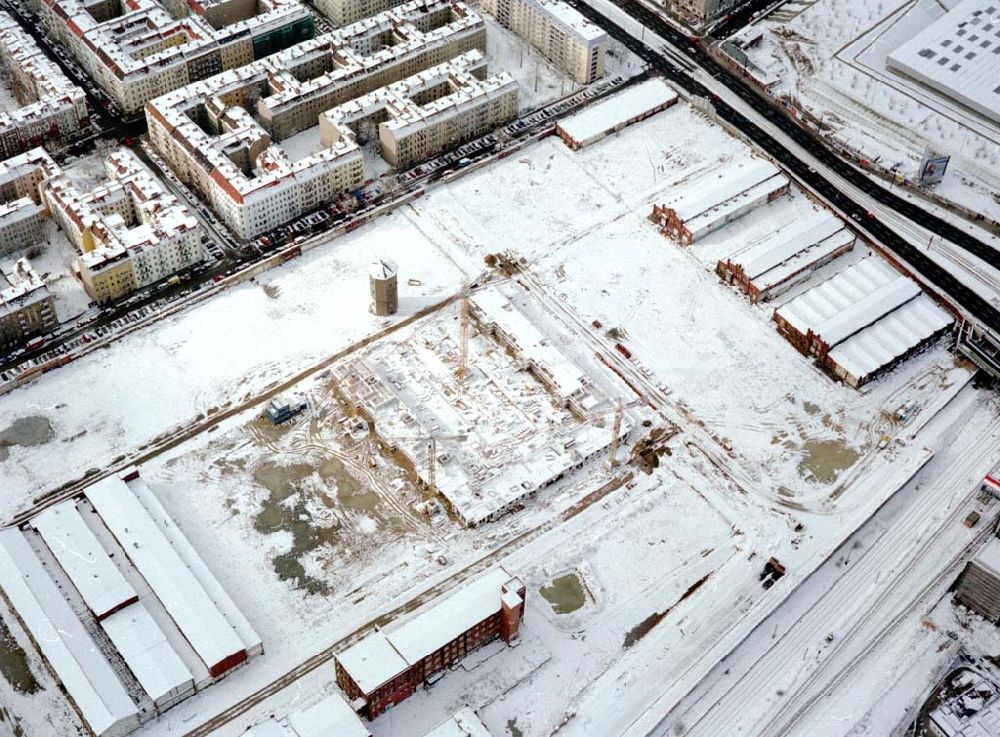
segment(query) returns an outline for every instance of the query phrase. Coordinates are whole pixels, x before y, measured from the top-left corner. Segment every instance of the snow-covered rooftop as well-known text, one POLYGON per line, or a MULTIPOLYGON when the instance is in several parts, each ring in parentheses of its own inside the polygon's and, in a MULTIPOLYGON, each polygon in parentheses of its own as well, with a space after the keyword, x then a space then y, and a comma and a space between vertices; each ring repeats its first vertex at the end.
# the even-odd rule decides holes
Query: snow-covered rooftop
POLYGON ((887 61, 889 68, 910 76, 969 107, 995 122, 1000 122, 1000 2, 996 0, 963 0, 948 12, 898 48, 889 54, 887 61))
POLYGON ((558 123, 559 127, 574 140, 582 143, 613 130, 616 126, 657 109, 672 104, 677 98, 677 94, 662 78, 654 78, 633 86, 622 92, 590 106, 558 123))
POLYGON ((166 638, 164 634, 149 612, 144 603, 140 601, 132 604, 104 619, 100 624, 144 690, 155 703, 174 694, 181 694, 194 688, 193 676, 166 638))
POLYGON ((844 230, 843 223, 835 216, 825 211, 816 211, 807 217, 799 219, 778 228, 761 239, 730 257, 730 261, 740 264, 749 279, 754 280, 790 259, 800 252, 820 243, 840 231, 844 230))
POLYGON ((337 659, 364 693, 369 693, 456 638, 500 610, 501 587, 513 578, 502 566, 495 566, 458 590, 437 599, 413 616, 400 623, 394 623, 384 630, 376 630, 338 655, 337 659))
POLYGON ((98 736, 114 730, 119 734, 138 724, 138 710, 109 664, 100 651, 19 530, 10 528, 0 532, 0 585, 89 727, 98 736))
POLYGON ((342 695, 335 693, 312 706, 289 715, 288 722, 297 737, 371 737, 371 734, 342 695))
POLYGON ((34 518, 31 523, 39 533, 90 609, 99 619, 130 601, 137 599, 137 593, 115 565, 79 512, 74 500, 68 500, 46 510, 34 518))
POLYGON ((696 217, 736 197, 757 185, 779 174, 778 168, 764 159, 753 159, 745 166, 734 171, 727 168, 711 176, 705 176, 684 187, 680 193, 670 201, 664 203, 664 207, 674 210, 680 220, 686 223, 696 217))
POLYGON ((926 294, 920 294, 915 298, 836 346, 829 354, 834 361, 854 376, 861 377, 868 376, 897 358, 904 355, 928 338, 946 328, 953 322, 953 317, 937 305, 926 294))
POLYGON ((244 645, 226 618, 156 523, 125 482, 115 476, 110 476, 85 489, 85 494, 137 569, 163 604, 171 618, 195 651, 209 669, 244 650, 244 645))
POLYGON ((491 737, 490 732, 471 708, 465 707, 457 712, 447 720, 426 733, 423 737, 491 737))

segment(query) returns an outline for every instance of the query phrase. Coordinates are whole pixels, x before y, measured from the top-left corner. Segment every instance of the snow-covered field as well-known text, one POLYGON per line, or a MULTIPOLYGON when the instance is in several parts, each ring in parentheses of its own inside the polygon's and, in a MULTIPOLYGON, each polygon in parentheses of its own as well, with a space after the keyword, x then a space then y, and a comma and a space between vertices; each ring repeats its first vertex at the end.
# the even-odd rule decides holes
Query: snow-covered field
POLYGON ((828 126, 832 137, 888 169, 899 163, 898 171, 915 179, 925 147, 929 145, 953 157, 944 181, 935 187, 935 193, 994 219, 1000 218, 1000 136, 995 126, 935 92, 886 69, 887 55, 955 4, 924 0, 818 0, 810 3, 788 3, 760 24, 766 31, 760 45, 747 51, 752 61, 782 78, 774 93, 789 95, 828 126))
MULTIPOLYGON (((580 318, 572 325, 542 306, 532 317, 560 349, 602 383, 617 382, 581 335, 595 319, 618 337, 666 390, 683 427, 659 470, 613 491, 575 515, 572 505, 608 478, 594 462, 516 515, 474 531, 429 524, 411 508, 420 495, 402 480, 375 483, 370 474, 393 475, 386 458, 375 452, 344 460, 344 441, 321 369, 298 384, 312 402, 309 417, 275 434, 255 419, 261 407, 251 407, 146 462, 143 475, 264 638, 266 654, 144 728, 146 735, 181 735, 366 622, 506 542, 517 541, 504 564, 523 573, 530 587, 524 644, 488 659, 477 656, 373 725, 377 737, 409 737, 440 721, 465 702, 481 708, 494 735, 547 735, 581 703, 581 716, 568 722, 567 733, 583 734, 609 716, 606 701, 619 695, 631 719, 663 678, 678 689, 708 664, 704 656, 777 603, 788 585, 867 516, 923 451, 907 443, 878 452, 878 438, 906 436, 891 414, 910 399, 930 414, 935 398, 970 375, 938 344, 858 393, 833 382, 775 333, 768 305, 753 306, 713 276, 714 259, 815 206, 801 194, 779 200, 687 249, 659 235, 647 217, 653 203, 676 193, 697 177, 728 175, 751 159, 747 148, 681 104, 599 143, 575 153, 553 137, 431 192, 392 214, 266 274, 0 398, 0 418, 43 417, 53 426, 54 439, 39 445, 9 447, 0 469, 6 482, 0 512, 6 518, 42 492, 144 449, 149 452, 163 435, 241 403, 319 363, 387 323, 368 314, 367 266, 375 257, 391 257, 400 265, 400 312, 390 324, 450 295, 483 269, 484 255, 509 249, 524 257, 530 277, 580 318), (765 593, 756 577, 764 560, 773 554, 789 563, 789 580, 765 593), (327 532, 296 531, 298 522, 327 532)), ((236 735, 256 719, 314 699, 333 677, 329 662, 232 722, 222 733, 236 735)))

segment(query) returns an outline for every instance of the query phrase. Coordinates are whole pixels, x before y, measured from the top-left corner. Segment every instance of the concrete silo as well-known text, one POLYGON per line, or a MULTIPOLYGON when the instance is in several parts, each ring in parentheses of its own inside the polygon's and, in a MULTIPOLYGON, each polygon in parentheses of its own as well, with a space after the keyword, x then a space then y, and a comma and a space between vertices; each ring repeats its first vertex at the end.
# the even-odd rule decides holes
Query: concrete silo
POLYGON ((392 260, 380 259, 373 263, 370 270, 371 311, 377 316, 386 316, 396 313, 398 308, 397 266, 392 260))

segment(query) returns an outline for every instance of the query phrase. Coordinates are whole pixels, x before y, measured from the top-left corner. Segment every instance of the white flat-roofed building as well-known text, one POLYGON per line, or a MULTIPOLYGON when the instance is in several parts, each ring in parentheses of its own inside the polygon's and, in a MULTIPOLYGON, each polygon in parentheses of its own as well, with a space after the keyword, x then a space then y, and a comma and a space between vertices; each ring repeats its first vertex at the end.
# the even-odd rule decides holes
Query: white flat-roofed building
POLYGON ((632 86, 622 92, 588 106, 581 111, 557 122, 556 131, 566 144, 575 150, 600 140, 608 135, 651 116, 675 104, 678 98, 677 92, 661 78, 653 78, 632 86))
POLYGON ((674 238, 687 245, 789 192, 791 182, 770 162, 760 159, 755 159, 747 165, 732 172, 725 171, 722 175, 706 176, 688 185, 676 196, 661 205, 654 205, 652 216, 663 234, 674 238))
POLYGON ((996 123, 1000 123, 1000 3, 995 0, 964 0, 888 55, 887 64, 890 69, 915 79, 996 123))
POLYGON ((451 717, 425 734, 423 737, 492 737, 490 732, 471 708, 466 707, 459 710, 451 717))
POLYGON ((482 9, 493 16, 500 24, 526 39, 547 58, 570 75, 579 84, 589 84, 603 76, 608 39, 603 29, 591 23, 575 9, 561 0, 483 0, 482 9))
POLYGON ((139 726, 138 709, 114 671, 43 566, 21 531, 11 528, 0 531, 0 585, 18 618, 61 683, 72 703, 89 729, 98 737, 122 737, 139 726))
POLYGON ((143 603, 139 601, 126 607, 103 619, 101 625, 137 680, 160 712, 193 694, 195 687, 193 676, 171 645, 143 603))
POLYGON ((84 493, 132 563, 166 610, 175 625, 202 661, 212 677, 217 678, 247 660, 249 655, 247 646, 208 592, 199 578, 180 554, 127 483, 118 477, 110 476, 87 488, 84 493))
POLYGON ((780 332, 805 355, 814 356, 818 362, 851 386, 857 387, 894 365, 949 327, 953 321, 951 315, 933 303, 914 281, 898 272, 889 264, 874 256, 868 256, 814 287, 804 292, 776 310, 773 316, 780 332))
POLYGON ((137 592, 127 581, 111 559, 77 509, 75 501, 71 499, 51 507, 32 519, 31 524, 38 532, 93 614, 99 621, 138 600, 137 592))
POLYGON ((151 101, 146 108, 151 142, 180 179, 200 193, 239 238, 253 238, 362 186, 365 177, 363 156, 349 127, 330 125, 322 145, 317 134, 317 149, 295 160, 280 142, 318 125, 322 113, 474 49, 485 50, 485 25, 481 17, 458 0, 412 0, 379 15, 316 38, 248 66, 199 81, 151 101))
POLYGON ((856 238, 836 216, 824 211, 818 211, 782 226, 717 263, 716 272, 728 283, 738 285, 750 298, 752 302, 765 301, 779 295, 807 278, 817 269, 853 248, 856 238))

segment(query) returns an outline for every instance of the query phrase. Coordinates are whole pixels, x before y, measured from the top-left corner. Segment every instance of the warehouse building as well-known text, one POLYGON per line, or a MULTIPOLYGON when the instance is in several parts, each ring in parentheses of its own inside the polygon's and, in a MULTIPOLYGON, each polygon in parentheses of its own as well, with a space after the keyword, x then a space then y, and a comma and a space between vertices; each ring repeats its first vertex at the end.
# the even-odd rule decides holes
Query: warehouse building
POLYGON ((90 127, 90 110, 83 90, 71 82, 57 65, 46 57, 32 39, 9 14, 0 11, 0 57, 11 77, 12 86, 23 106, 15 110, 0 113, 0 158, 6 159, 45 143, 60 143, 69 141, 85 132, 90 127))
POLYGON ((144 481, 134 469, 122 477, 110 476, 88 487, 81 495, 50 507, 20 527, 0 531, 0 587, 15 614, 59 681, 87 727, 98 737, 123 735, 211 683, 263 650, 259 637, 174 524, 144 481))
POLYGON ((201 225, 191 213, 129 149, 121 149, 106 157, 105 168, 110 182, 83 193, 67 177, 50 180, 44 190, 44 196, 53 217, 80 253, 77 263, 84 287, 90 297, 99 304, 106 304, 175 274, 187 271, 203 262, 208 255, 201 241, 203 231, 201 225))
POLYGON ((678 98, 677 93, 661 78, 654 78, 630 87, 622 92, 588 106, 584 110, 556 123, 556 132, 569 148, 576 150, 596 142, 635 123, 645 119, 675 104, 678 98))
POLYGON ((682 191, 678 196, 661 205, 654 205, 651 218, 659 227, 661 233, 677 240, 684 245, 689 245, 700 238, 729 224, 789 192, 791 183, 773 164, 756 158, 749 165, 729 174, 702 178, 682 191))
POLYGON ((458 0, 412 0, 385 13, 312 40, 245 67, 200 81, 153 100, 146 107, 151 142, 180 179, 200 193, 239 238, 253 238, 361 186, 364 180, 363 155, 350 128, 342 126, 327 133, 331 146, 320 146, 296 161, 279 143, 318 125, 321 113, 447 61, 472 49, 485 50, 485 25, 481 17, 458 0))
POLYGON ((914 79, 968 108, 994 123, 1000 123, 1000 4, 995 0, 963 0, 888 55, 886 63, 889 69, 914 79))
POLYGON ((483 0, 482 9, 493 16, 502 26, 511 30, 529 42, 554 64, 569 74, 577 83, 586 85, 604 76, 605 57, 608 44, 607 35, 602 29, 591 23, 572 7, 561 0, 483 0))
POLYGON ((485 56, 476 48, 445 63, 384 87, 325 112, 319 118, 320 136, 323 146, 330 147, 338 144, 346 127, 356 133, 363 126, 377 127, 381 157, 391 165, 402 170, 479 136, 517 117, 519 89, 516 81, 506 72, 488 78, 485 56))
POLYGON ((806 279, 822 266, 854 248, 856 238, 836 216, 824 211, 819 211, 781 227, 717 263, 716 272, 727 283, 737 285, 754 303, 774 298, 806 279))
POLYGON ((43 185, 50 180, 61 175, 62 171, 45 150, 38 147, 0 162, 0 255, 7 254, 41 240, 43 223, 48 216, 48 207, 43 195, 43 185))
POLYGON ((251 3, 240 0, 172 0, 170 14, 155 0, 108 1, 100 3, 83 0, 29 0, 51 34, 68 49, 90 75, 112 98, 126 115, 140 113, 148 100, 226 70, 238 68, 314 36, 314 20, 307 8, 296 0, 261 0, 251 3))
POLYGON ((779 331, 804 355, 811 356, 837 378, 856 388, 898 363, 952 325, 954 319, 930 299, 913 280, 896 272, 889 264, 870 255, 776 309, 773 316, 779 331))
POLYGON ((6 351, 22 345, 32 338, 50 332, 59 326, 52 294, 25 257, 14 262, 0 262, 0 351, 6 351))
POLYGON ((377 629, 338 654, 335 660, 336 682, 361 714, 373 720, 390 707, 409 697, 423 683, 477 648, 499 637, 509 644, 517 642, 523 617, 526 591, 524 584, 501 566, 496 566, 451 594, 440 597, 413 616, 400 623, 394 623, 384 630, 377 629))
POLYGON ((955 601, 981 615, 990 622, 1000 621, 1000 538, 993 536, 967 565, 958 580, 955 592, 955 601))

